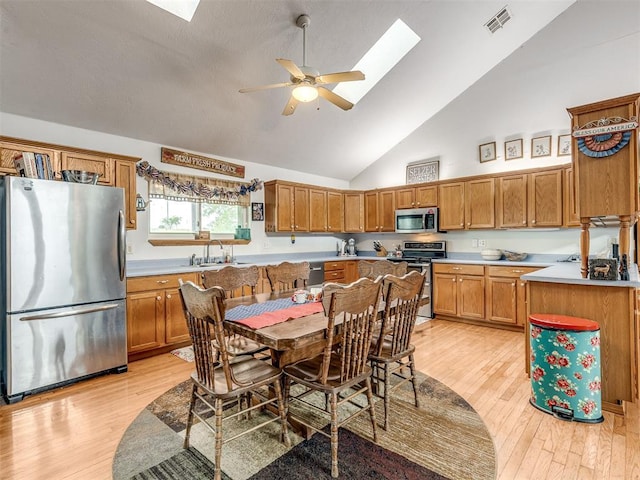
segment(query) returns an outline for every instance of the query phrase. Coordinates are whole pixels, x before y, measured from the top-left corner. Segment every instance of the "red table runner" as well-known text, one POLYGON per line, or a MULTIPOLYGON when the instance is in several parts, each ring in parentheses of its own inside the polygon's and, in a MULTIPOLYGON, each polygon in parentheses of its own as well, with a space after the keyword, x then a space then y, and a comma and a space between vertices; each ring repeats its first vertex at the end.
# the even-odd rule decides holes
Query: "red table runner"
POLYGON ((268 312, 238 320, 234 322, 242 324, 254 329, 259 329, 292 319, 314 314, 319 313, 323 311, 323 307, 321 302, 311 302, 303 304, 299 304, 286 308, 268 312))

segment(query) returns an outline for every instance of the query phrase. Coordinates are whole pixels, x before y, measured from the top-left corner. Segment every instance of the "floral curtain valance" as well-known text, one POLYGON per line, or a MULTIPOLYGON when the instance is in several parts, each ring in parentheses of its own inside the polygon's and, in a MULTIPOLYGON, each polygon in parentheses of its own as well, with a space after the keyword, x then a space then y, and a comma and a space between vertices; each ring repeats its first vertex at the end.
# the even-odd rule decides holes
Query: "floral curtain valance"
POLYGON ((161 198, 170 200, 250 206, 250 192, 262 189, 262 181, 253 178, 249 183, 232 181, 203 177, 165 172, 159 170, 144 161, 136 165, 137 174, 149 181, 149 198, 161 198))

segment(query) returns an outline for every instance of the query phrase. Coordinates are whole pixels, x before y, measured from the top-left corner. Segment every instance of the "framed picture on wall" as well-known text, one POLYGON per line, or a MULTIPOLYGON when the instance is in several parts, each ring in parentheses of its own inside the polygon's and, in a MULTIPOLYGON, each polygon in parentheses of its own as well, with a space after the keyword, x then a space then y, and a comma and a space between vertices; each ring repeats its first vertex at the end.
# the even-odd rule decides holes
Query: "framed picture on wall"
POLYGON ((544 136, 532 138, 531 143, 531 158, 543 157, 551 155, 551 137, 550 135, 544 136))
POLYGON ((264 221, 264 204, 262 203, 258 203, 252 202, 251 206, 252 218, 253 221, 264 221))
POLYGON ((479 145, 479 160, 481 163, 491 161, 496 159, 496 142, 492 142, 488 143, 479 145))
POLYGON ((564 156, 571 155, 572 139, 570 133, 565 135, 559 135, 558 138, 557 152, 557 156, 564 156))
POLYGON ((520 139, 510 140, 505 142, 504 146, 505 154, 505 160, 509 160, 518 159, 523 157, 523 140, 521 137, 520 139))

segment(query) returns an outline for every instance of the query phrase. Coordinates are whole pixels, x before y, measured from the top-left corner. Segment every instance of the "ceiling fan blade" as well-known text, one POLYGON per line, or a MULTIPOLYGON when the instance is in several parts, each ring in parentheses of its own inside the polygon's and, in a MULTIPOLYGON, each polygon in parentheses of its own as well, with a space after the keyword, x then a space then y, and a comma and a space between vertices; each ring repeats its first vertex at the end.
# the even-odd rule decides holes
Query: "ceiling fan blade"
POLYGON ((245 93, 257 91, 262 90, 277 88, 283 87, 287 87, 292 85, 292 83, 288 82, 282 82, 284 83, 280 83, 267 85, 257 87, 245 88, 239 90, 240 93, 245 93))
POLYGON ((332 103, 340 108, 344 110, 349 110, 355 105, 342 97, 323 87, 317 87, 318 93, 319 95, 332 103))
POLYGON ((292 77, 302 80, 305 78, 305 74, 301 70, 293 61, 279 58, 275 60, 286 69, 290 73, 292 77))
POLYGON ((316 77, 316 83, 337 83, 342 82, 364 80, 365 78, 364 74, 360 71, 351 71, 347 72, 341 72, 319 75, 321 76, 316 77))
POLYGON ((299 101, 296 99, 291 95, 288 102, 285 107, 282 113, 282 115, 288 116, 289 115, 293 114, 299 101))

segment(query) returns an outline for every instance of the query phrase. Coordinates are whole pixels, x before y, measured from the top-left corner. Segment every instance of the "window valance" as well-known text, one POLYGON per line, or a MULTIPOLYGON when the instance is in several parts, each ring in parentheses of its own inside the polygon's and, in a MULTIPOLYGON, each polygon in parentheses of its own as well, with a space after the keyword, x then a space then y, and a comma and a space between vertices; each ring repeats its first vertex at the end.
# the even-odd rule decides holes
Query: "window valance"
POLYGON ((258 179, 252 179, 249 183, 223 180, 213 178, 171 173, 160 171, 145 161, 141 161, 135 166, 138 175, 148 180, 149 184, 149 197, 180 201, 184 201, 249 206, 251 192, 261 189, 263 182, 258 179))

